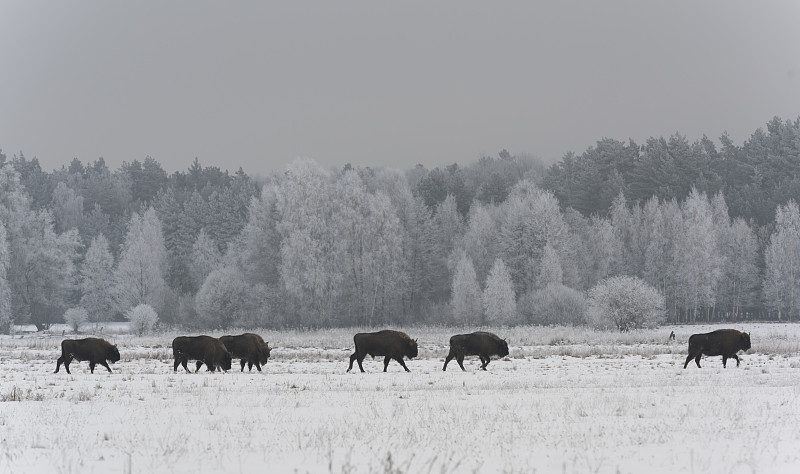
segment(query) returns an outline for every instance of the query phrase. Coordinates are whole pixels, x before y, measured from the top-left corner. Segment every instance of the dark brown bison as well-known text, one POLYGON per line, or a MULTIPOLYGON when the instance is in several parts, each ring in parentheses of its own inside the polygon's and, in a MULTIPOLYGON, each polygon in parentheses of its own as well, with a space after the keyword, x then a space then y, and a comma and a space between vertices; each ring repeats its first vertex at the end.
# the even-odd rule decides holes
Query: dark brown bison
POLYGON ((389 363, 391 359, 396 360, 407 372, 411 372, 406 366, 403 360, 404 355, 410 359, 418 355, 418 350, 417 341, 412 339, 406 334, 402 332, 391 330, 383 330, 378 332, 368 333, 359 333, 354 336, 355 352, 351 355, 348 372, 352 369, 354 360, 358 362, 359 369, 364 372, 362 363, 366 355, 374 356, 384 356, 384 372, 386 372, 389 363))
POLYGON ((252 333, 247 333, 235 336, 226 335, 219 338, 231 355, 241 359, 241 372, 247 363, 250 372, 254 364, 260 372, 261 370, 261 365, 267 363, 271 353, 271 349, 260 335, 252 333))
POLYGON ((508 356, 509 352, 507 342, 496 335, 492 333, 479 331, 468 334, 455 335, 450 338, 450 350, 447 356, 442 370, 445 371, 448 364, 454 357, 463 371, 464 369, 463 363, 464 357, 468 355, 478 355, 482 363, 480 369, 485 370, 490 361, 490 356, 495 355, 502 357, 508 356))
POLYGON ((58 358, 55 373, 58 373, 62 362, 67 373, 70 374, 69 366, 72 360, 84 361, 88 361, 91 373, 92 374, 97 363, 105 367, 109 373, 112 372, 106 361, 113 363, 120 360, 120 355, 116 346, 103 339, 97 338, 87 338, 75 340, 63 340, 61 344, 61 356, 58 358))
POLYGON ((742 350, 745 351, 751 348, 750 335, 733 329, 721 329, 708 333, 696 334, 690 335, 688 353, 684 366, 684 370, 693 358, 700 369, 700 360, 702 355, 713 356, 722 355, 723 366, 725 369, 728 358, 735 358, 738 368, 740 361, 737 355, 738 351, 742 350))
POLYGON ((175 338, 172 342, 172 346, 174 357, 174 371, 176 372, 179 365, 182 365, 187 372, 190 372, 187 365, 189 359, 197 360, 196 373, 204 362, 209 371, 214 371, 219 368, 224 371, 230 370, 232 358, 230 353, 226 349, 222 342, 215 338, 204 335, 199 336, 180 336, 175 338))

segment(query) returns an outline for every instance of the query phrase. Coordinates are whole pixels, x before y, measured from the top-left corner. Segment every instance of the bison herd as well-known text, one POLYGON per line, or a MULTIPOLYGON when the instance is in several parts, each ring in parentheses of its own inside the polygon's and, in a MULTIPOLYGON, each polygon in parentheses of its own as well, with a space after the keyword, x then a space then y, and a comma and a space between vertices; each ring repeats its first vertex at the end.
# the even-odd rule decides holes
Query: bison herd
MULTIPOLYGON (((174 361, 173 369, 176 373, 180 364, 189 373, 188 360, 196 361, 195 373, 204 363, 209 371, 230 370, 233 358, 239 358, 242 373, 246 364, 249 371, 255 365, 259 372, 268 361, 272 349, 260 336, 252 332, 234 336, 228 335, 217 338, 205 335, 176 337, 172 342, 174 361)), ((360 371, 364 372, 362 363, 366 356, 384 356, 384 373, 390 361, 395 360, 409 373, 403 358, 412 359, 418 355, 418 342, 403 332, 390 330, 369 333, 358 333, 353 337, 355 350, 350 357, 347 373, 352 370, 354 361, 358 363, 360 371)), ((701 356, 721 356, 724 369, 729 358, 735 359, 738 367, 740 362, 737 352, 751 349, 750 335, 733 329, 722 329, 707 333, 691 335, 684 370, 693 358, 699 369, 701 356)), ((449 341, 450 347, 442 369, 446 371, 449 362, 455 358, 462 371, 464 356, 479 356, 481 363, 480 370, 486 370, 492 356, 505 357, 509 354, 507 341, 490 332, 479 331, 468 334, 453 335, 449 341)), ((91 374, 98 363, 111 372, 108 362, 114 363, 120 360, 120 354, 116 346, 98 337, 73 340, 63 340, 61 344, 61 356, 57 359, 56 374, 63 363, 66 373, 70 374, 69 365, 73 360, 88 361, 91 374)))

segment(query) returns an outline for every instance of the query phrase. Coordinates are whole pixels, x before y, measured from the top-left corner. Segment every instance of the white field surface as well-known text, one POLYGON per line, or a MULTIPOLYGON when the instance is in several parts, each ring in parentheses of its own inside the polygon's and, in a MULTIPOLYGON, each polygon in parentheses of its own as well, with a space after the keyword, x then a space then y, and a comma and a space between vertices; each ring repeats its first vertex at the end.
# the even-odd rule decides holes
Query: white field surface
POLYGON ((473 472, 768 473, 800 473, 800 325, 743 323, 724 326, 751 332, 753 348, 723 369, 720 357, 709 357, 683 370, 688 336, 721 326, 679 326, 623 334, 596 332, 586 329, 529 327, 491 330, 510 340, 511 355, 504 360, 493 360, 486 372, 478 371, 478 357, 468 357, 463 373, 454 360, 442 373, 449 335, 466 332, 463 328, 404 328, 420 341, 420 357, 408 362, 409 374, 393 361, 384 375, 380 358, 363 362, 367 373, 345 373, 356 329, 306 332, 260 331, 274 351, 264 371, 216 373, 173 373, 170 343, 176 333, 141 338, 119 334, 106 337, 119 346, 122 357, 109 374, 101 365, 90 375, 87 362, 73 362, 70 376, 63 370, 53 375, 61 338, 20 337, 0 339, 0 473, 241 473, 258 472, 429 473, 473 472), (669 331, 676 330, 677 342, 667 343, 669 331))

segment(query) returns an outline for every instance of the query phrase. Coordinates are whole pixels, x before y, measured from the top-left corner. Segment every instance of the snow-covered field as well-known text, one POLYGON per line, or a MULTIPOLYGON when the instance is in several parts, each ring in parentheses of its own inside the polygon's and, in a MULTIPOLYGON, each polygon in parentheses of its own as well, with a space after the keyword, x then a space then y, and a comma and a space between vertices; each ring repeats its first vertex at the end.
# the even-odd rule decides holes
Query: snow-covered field
POLYGON ((704 358, 702 370, 693 365, 683 370, 688 335, 718 328, 697 326, 663 328, 620 335, 567 328, 531 328, 489 329, 510 340, 511 356, 491 363, 486 372, 477 371, 478 357, 469 357, 465 373, 454 363, 441 372, 449 335, 466 331, 449 328, 408 328, 403 330, 420 341, 420 357, 409 362, 410 374, 393 361, 384 375, 381 360, 365 360, 365 373, 345 373, 355 330, 261 332, 274 349, 264 372, 172 373, 171 334, 139 338, 123 334, 105 335, 119 346, 122 357, 109 374, 100 366, 90 375, 87 362, 73 362, 71 375, 53 372, 61 338, 28 336, 0 339, 0 473, 13 473, 412 472, 632 472, 754 473, 800 472, 800 326, 783 324, 734 324, 726 326, 751 332, 753 346, 737 369, 734 360, 723 370, 720 357, 704 358), (666 342, 670 330, 675 330, 677 342, 666 342))

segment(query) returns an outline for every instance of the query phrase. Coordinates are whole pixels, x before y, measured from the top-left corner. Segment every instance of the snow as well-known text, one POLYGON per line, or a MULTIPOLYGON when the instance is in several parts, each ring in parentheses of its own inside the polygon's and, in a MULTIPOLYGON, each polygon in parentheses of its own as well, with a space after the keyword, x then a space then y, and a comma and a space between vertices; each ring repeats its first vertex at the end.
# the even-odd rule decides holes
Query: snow
POLYGON ((100 366, 90 375, 87 362, 72 362, 72 375, 54 372, 60 338, 0 338, 0 473, 76 473, 351 472, 535 472, 708 473, 798 472, 800 466, 800 354, 797 343, 800 327, 784 324, 730 326, 750 331, 753 344, 737 369, 734 360, 723 370, 720 357, 703 358, 701 370, 693 364, 683 370, 688 334, 714 329, 710 327, 667 327, 639 338, 662 341, 611 346, 602 335, 581 344, 514 344, 514 340, 535 340, 538 333, 515 334, 516 329, 490 329, 511 341, 511 357, 491 361, 486 372, 478 371, 478 357, 467 358, 465 373, 452 364, 442 373, 447 335, 465 331, 456 329, 404 330, 420 340, 420 357, 407 363, 411 374, 392 361, 388 373, 382 373, 382 360, 364 360, 365 373, 345 373, 352 348, 342 341, 356 330, 321 331, 308 335, 314 346, 302 346, 303 333, 268 333, 274 355, 263 371, 216 373, 173 373, 169 335, 144 337, 116 336, 122 357, 109 374, 100 366), (678 342, 668 343, 665 336, 674 328, 678 342))

